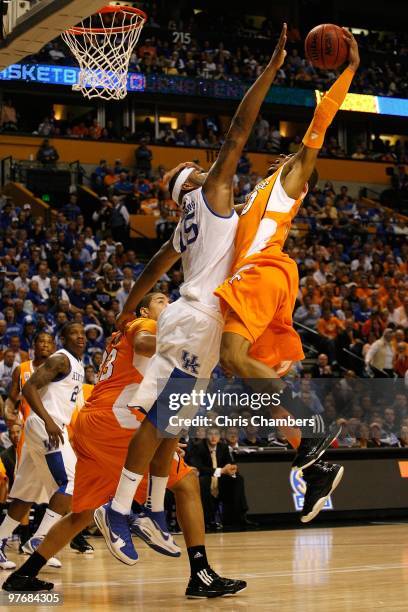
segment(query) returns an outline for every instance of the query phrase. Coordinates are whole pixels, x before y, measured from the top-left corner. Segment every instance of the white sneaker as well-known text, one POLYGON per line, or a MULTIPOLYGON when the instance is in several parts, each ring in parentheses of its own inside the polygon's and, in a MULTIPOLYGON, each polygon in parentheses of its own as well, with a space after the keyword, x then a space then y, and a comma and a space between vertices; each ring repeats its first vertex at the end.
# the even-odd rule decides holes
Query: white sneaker
POLYGON ((0 568, 6 570, 12 570, 16 568, 16 564, 12 561, 8 560, 6 555, 5 553, 5 549, 7 541, 7 539, 2 539, 4 540, 0 540, 0 568))
MULTIPOLYGON (((38 547, 44 539, 43 537, 32 536, 22 547, 23 552, 29 555, 33 554, 33 553, 38 547)), ((62 564, 57 558, 51 557, 47 562, 48 566, 56 568, 61 568, 62 564)))

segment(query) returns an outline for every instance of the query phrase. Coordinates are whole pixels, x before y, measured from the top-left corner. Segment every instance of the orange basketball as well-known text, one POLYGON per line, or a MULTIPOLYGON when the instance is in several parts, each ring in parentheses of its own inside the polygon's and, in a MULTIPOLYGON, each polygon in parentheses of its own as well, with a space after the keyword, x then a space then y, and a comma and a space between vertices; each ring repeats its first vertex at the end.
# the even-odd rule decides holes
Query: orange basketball
POLYGON ((339 67, 347 60, 348 54, 348 46, 344 39, 344 35, 341 28, 332 24, 323 24, 317 26, 310 31, 307 36, 305 42, 305 53, 306 57, 315 67, 323 69, 334 69, 339 67))

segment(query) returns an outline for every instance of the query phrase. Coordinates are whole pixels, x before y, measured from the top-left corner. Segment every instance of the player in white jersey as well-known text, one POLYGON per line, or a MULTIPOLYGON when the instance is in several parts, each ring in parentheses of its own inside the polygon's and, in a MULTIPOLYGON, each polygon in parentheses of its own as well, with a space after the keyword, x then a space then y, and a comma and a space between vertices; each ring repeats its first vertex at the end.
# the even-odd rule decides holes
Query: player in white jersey
MULTIPOLYGON (((85 348, 86 339, 83 326, 76 323, 68 323, 60 334, 65 347, 49 356, 41 366, 37 368, 22 388, 22 392, 31 409, 31 413, 26 419, 24 431, 25 438, 20 460, 14 482, 9 494, 10 498, 27 504, 49 502, 49 506, 35 535, 29 541, 30 548, 27 552, 32 553, 51 526, 70 510, 76 460, 75 455, 68 438, 67 428, 82 391, 84 371, 81 359, 85 348)), ((0 526, 0 566, 4 569, 13 569, 16 565, 7 559, 4 552, 5 541, 19 524, 21 517, 13 518, 13 512, 7 514, 0 526)), ((54 565, 58 567, 60 563, 55 561, 54 565)))
POLYGON ((164 310, 158 321, 156 352, 150 362, 143 380, 131 404, 145 411, 148 416, 130 442, 127 458, 114 499, 96 510, 95 519, 104 536, 111 553, 126 564, 132 565, 139 559, 131 539, 129 524, 131 504, 136 490, 154 457, 155 472, 151 471, 153 508, 151 514, 152 521, 165 538, 170 538, 163 509, 164 494, 178 435, 183 426, 183 419, 193 417, 200 407, 189 404, 177 411, 178 422, 169 419, 177 413, 169 411, 169 395, 175 393, 182 394, 207 385, 212 371, 218 362, 223 323, 218 299, 212 295, 218 284, 227 277, 232 263, 233 247, 238 218, 234 210, 233 193, 233 179, 240 156, 252 129, 263 101, 285 56, 286 26, 284 26, 276 49, 267 67, 245 95, 234 117, 218 157, 206 176, 193 164, 183 164, 174 169, 170 176, 169 189, 173 199, 181 207, 182 215, 174 235, 152 259, 134 285, 124 306, 119 322, 122 326, 133 314, 137 305, 143 297, 169 268, 182 258, 185 281, 181 288, 181 298, 164 310))

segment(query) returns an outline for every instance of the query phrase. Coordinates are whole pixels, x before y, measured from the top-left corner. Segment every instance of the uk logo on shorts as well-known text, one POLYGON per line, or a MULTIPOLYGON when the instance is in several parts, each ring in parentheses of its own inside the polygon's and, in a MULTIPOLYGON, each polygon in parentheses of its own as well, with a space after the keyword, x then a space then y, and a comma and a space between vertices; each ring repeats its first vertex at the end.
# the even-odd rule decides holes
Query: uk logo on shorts
POLYGON ((188 351, 184 350, 182 352, 182 368, 190 372, 194 375, 198 375, 198 373, 200 366, 197 355, 190 354, 188 351))

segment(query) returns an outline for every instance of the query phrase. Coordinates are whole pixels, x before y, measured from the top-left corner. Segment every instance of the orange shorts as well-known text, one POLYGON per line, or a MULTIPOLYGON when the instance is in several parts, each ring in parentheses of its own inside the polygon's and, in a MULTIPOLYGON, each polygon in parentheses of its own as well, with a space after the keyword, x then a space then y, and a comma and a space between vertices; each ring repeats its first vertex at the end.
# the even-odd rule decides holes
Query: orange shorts
MULTIPOLYGON (((115 493, 126 457, 129 443, 135 430, 120 427, 112 411, 89 411, 82 409, 79 414, 75 426, 73 444, 77 457, 72 506, 73 512, 80 512, 87 509, 94 509, 107 502, 115 493)), ((193 469, 186 465, 182 458, 177 457, 173 461, 168 483, 170 489, 193 469)), ((146 474, 139 486, 134 499, 141 504, 145 502, 148 482, 146 474)))
POLYGON ((244 265, 239 269, 216 290, 215 294, 220 297, 225 322, 224 331, 238 334, 246 338, 252 344, 249 354, 254 358, 273 368, 277 368, 283 362, 297 361, 304 358, 301 341, 292 324, 292 313, 298 290, 298 275, 296 263, 287 257, 273 263, 244 265))

